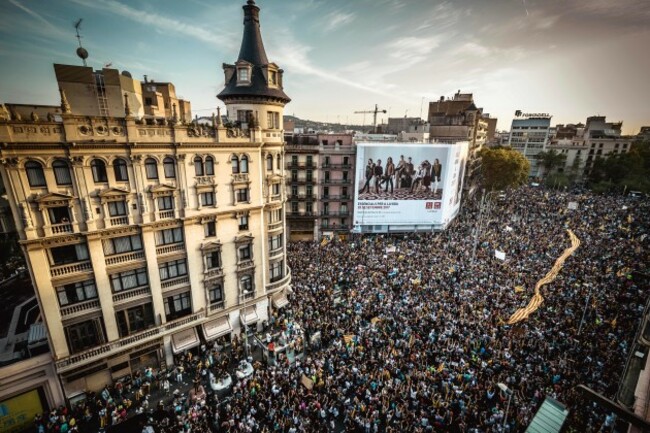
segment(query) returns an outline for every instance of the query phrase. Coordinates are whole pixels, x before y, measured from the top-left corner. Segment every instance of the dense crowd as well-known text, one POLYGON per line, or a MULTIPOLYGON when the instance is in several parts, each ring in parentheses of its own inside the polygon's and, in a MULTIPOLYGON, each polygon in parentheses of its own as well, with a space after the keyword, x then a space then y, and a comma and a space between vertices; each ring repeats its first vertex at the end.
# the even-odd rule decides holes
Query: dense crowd
POLYGON ((285 356, 268 366, 257 365, 251 377, 235 381, 229 397, 211 393, 208 387, 210 372, 218 377, 245 354, 238 338, 227 352, 221 347, 203 347, 195 357, 188 353, 170 373, 147 370, 133 381, 131 392, 110 388, 62 419, 103 414, 104 425, 119 423, 128 410, 146 413, 142 432, 339 432, 523 432, 546 397, 551 397, 568 406, 570 432, 615 431, 611 415, 582 398, 575 386, 582 383, 610 398, 614 397, 649 292, 645 283, 632 275, 633 270, 645 271, 648 261, 649 203, 618 196, 599 196, 586 192, 552 192, 525 187, 482 204, 477 200, 465 202, 460 215, 444 232, 397 235, 356 236, 349 240, 320 243, 292 243, 287 246, 293 289, 290 305, 275 311, 269 326, 290 331, 299 322, 308 343, 305 356, 292 363, 285 356), (556 280, 542 289, 544 303, 528 320, 512 326, 505 324, 512 313, 529 302, 536 281, 542 278, 569 244, 568 227, 582 240, 579 249, 567 259, 556 280), (169 396, 164 402, 147 402, 151 389, 161 390, 169 396), (187 396, 172 389, 191 380, 194 386, 187 396), (495 258, 495 249, 506 253, 505 261, 495 258), (136 402, 123 398, 136 390, 136 402), (569 210, 569 202, 577 203, 577 209, 569 210), (500 389, 499 382, 506 385, 509 393, 500 389))

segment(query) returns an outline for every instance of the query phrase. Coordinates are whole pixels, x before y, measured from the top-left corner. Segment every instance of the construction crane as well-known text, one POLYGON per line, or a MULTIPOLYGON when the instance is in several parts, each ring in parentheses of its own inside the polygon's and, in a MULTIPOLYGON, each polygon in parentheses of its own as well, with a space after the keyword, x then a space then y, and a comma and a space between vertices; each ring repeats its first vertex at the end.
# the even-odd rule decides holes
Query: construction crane
POLYGON ((376 104, 374 110, 370 111, 356 111, 353 113, 358 114, 368 114, 372 113, 373 115, 373 131, 376 132, 377 118, 377 114, 380 113, 387 113, 387 110, 382 110, 378 109, 378 105, 376 104))

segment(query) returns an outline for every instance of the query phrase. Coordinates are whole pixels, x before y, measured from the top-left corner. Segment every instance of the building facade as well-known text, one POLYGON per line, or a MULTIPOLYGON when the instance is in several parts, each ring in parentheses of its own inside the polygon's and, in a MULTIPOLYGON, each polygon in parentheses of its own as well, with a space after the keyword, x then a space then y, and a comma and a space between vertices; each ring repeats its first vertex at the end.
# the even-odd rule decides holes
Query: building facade
POLYGON ((72 103, 62 91, 62 121, 10 119, 0 122, 1 171, 50 340, 52 354, 67 397, 100 389, 107 383, 143 367, 170 365, 175 355, 218 339, 227 340, 233 332, 251 331, 268 318, 271 308, 282 305, 292 277, 285 261, 284 168, 283 107, 289 100, 282 89, 282 70, 267 61, 259 29, 259 8, 250 0, 244 8, 244 33, 237 63, 224 66, 226 87, 218 96, 227 106, 228 120, 224 125, 218 112, 212 125, 178 123, 178 116, 165 117, 154 123, 134 117, 128 93, 125 97, 122 116, 75 115, 72 103))
POLYGON ((546 114, 528 114, 517 111, 511 125, 509 140, 508 145, 525 156, 530 163, 529 177, 537 177, 542 174, 537 155, 541 152, 545 151, 549 143, 551 116, 546 114))
POLYGON ((288 199, 287 204, 287 225, 292 240, 317 240, 324 236, 345 236, 351 227, 352 189, 354 182, 356 148, 351 134, 316 133, 318 134, 287 134, 286 157, 287 179, 286 179, 288 199))

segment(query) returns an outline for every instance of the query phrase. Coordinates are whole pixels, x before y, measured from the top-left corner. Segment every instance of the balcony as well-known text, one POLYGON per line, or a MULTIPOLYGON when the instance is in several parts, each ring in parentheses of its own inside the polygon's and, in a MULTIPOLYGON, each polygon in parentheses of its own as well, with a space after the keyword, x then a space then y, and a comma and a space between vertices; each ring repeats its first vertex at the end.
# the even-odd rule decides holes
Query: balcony
POLYGON ((158 212, 158 218, 159 220, 164 219, 170 219, 175 218, 175 211, 173 210, 163 210, 158 212))
POLYGON ((334 201, 345 200, 349 200, 352 198, 348 195, 323 195, 321 198, 322 201, 334 201))
POLYGON ((246 294, 240 294, 238 297, 238 305, 245 305, 248 301, 252 300, 256 297, 255 290, 251 292, 246 294))
POLYGON ((272 249, 269 252, 269 259, 273 259, 283 255, 284 251, 283 247, 278 247, 280 248, 272 249))
POLYGON ((117 304, 123 301, 130 301, 140 299, 146 299, 150 297, 151 293, 148 286, 137 288, 127 290, 113 294, 113 303, 117 304))
POLYGON ((60 373, 71 370, 84 364, 103 359, 111 352, 125 351, 130 348, 140 345, 146 340, 152 340, 172 333, 178 330, 178 328, 188 325, 197 325, 199 321, 205 317, 205 311, 200 311, 193 314, 165 324, 161 326, 143 331, 109 343, 57 360, 56 365, 57 371, 60 373))
POLYGON ((83 262, 75 263, 56 266, 51 267, 50 271, 51 277, 58 277, 68 275, 79 272, 87 272, 92 271, 92 265, 90 261, 85 261, 83 262))
POLYGON ((248 260, 243 260, 238 263, 237 266, 237 270, 238 272, 241 271, 254 267, 254 261, 251 259, 246 259, 248 260))
POLYGON ((317 168, 317 165, 313 162, 310 163, 306 162, 299 162, 295 163, 291 161, 288 161, 286 165, 287 169, 313 169, 317 168))
POLYGON ((330 185, 333 184, 349 184, 352 182, 351 179, 324 179, 323 178, 322 183, 330 185))
POLYGON ((313 201, 317 199, 317 197, 313 194, 293 194, 290 196, 290 200, 297 201, 295 200, 302 201, 306 201, 304 200, 313 201))
POLYGON ((223 277, 224 273, 223 272, 223 268, 221 267, 216 267, 214 268, 208 269, 204 271, 204 278, 207 279, 211 279, 223 277))
POLYGON ((271 223, 268 226, 268 231, 270 232, 279 230, 283 229, 284 225, 284 222, 282 221, 277 221, 279 222, 271 223))
POLYGON ((117 216, 119 217, 115 217, 109 218, 109 223, 108 225, 112 227, 114 226, 127 225, 129 224, 129 221, 128 216, 117 216))
POLYGON ((183 243, 177 243, 179 244, 166 245, 160 246, 156 248, 156 254, 159 256, 181 252, 185 252, 185 244, 183 243))
POLYGON ((160 285, 163 290, 172 288, 176 288, 183 285, 189 285, 189 276, 185 275, 186 276, 181 276, 163 281, 162 280, 160 285))
POLYGON ((95 299, 87 301, 78 303, 68 306, 61 308, 61 314, 63 321, 85 313, 96 311, 100 311, 100 304, 98 299, 95 299))
POLYGON ((226 303, 224 299, 223 301, 212 303, 209 306, 209 312, 211 313, 222 310, 226 308, 226 303))
POLYGON ((232 175, 232 182, 236 184, 239 183, 248 183, 249 181, 249 174, 247 173, 235 173, 233 174, 232 175))
POLYGON ((207 176, 196 176, 195 179, 197 185, 211 185, 215 184, 215 177, 211 175, 207 176))
POLYGON ((291 212, 288 216, 289 218, 294 219, 314 219, 317 217, 317 213, 313 212, 303 211, 300 211, 296 212, 291 212))
POLYGON ((339 210, 337 211, 331 210, 329 211, 321 211, 321 216, 335 216, 333 217, 340 216, 349 216, 350 212, 346 210, 339 210))
POLYGON ((287 183, 296 184, 300 184, 315 183, 317 179, 313 178, 301 177, 292 178, 287 178, 287 183))
POLYGON ((48 226, 50 227, 45 227, 47 235, 53 235, 69 233, 73 233, 74 231, 73 225, 70 223, 62 223, 60 224, 55 224, 48 226))
POLYGON ((350 227, 346 224, 340 224, 342 225, 336 224, 331 224, 327 225, 322 225, 320 226, 321 230, 343 231, 348 231, 350 227))
POLYGON ((133 261, 140 260, 145 260, 145 255, 144 251, 136 251, 134 252, 130 252, 111 256, 106 258, 105 261, 106 266, 118 265, 133 261))
POLYGON ((291 281, 291 270, 287 266, 287 274, 279 280, 272 282, 266 284, 265 286, 267 294, 270 292, 278 291, 288 285, 291 281))
POLYGON ((332 163, 328 164, 324 163, 321 166, 321 168, 328 169, 350 169, 352 168, 351 164, 336 163, 332 163))

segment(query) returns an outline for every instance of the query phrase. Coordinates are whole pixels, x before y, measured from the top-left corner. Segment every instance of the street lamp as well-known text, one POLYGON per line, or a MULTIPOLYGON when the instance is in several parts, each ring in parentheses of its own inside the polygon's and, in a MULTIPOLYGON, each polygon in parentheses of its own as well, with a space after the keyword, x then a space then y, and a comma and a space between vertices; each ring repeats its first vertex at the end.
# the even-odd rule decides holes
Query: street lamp
POLYGON ((506 410, 504 417, 503 426, 504 428, 507 424, 507 420, 509 409, 510 404, 513 392, 503 383, 501 382, 497 383, 497 384, 500 390, 508 395, 508 398, 506 410))
POLYGON ((584 322, 586 315, 587 310, 589 301, 591 297, 592 292, 593 284, 589 283, 585 283, 583 284, 588 285, 589 289, 588 296, 587 294, 585 305, 583 312, 583 313, 577 334, 580 335, 584 322))

